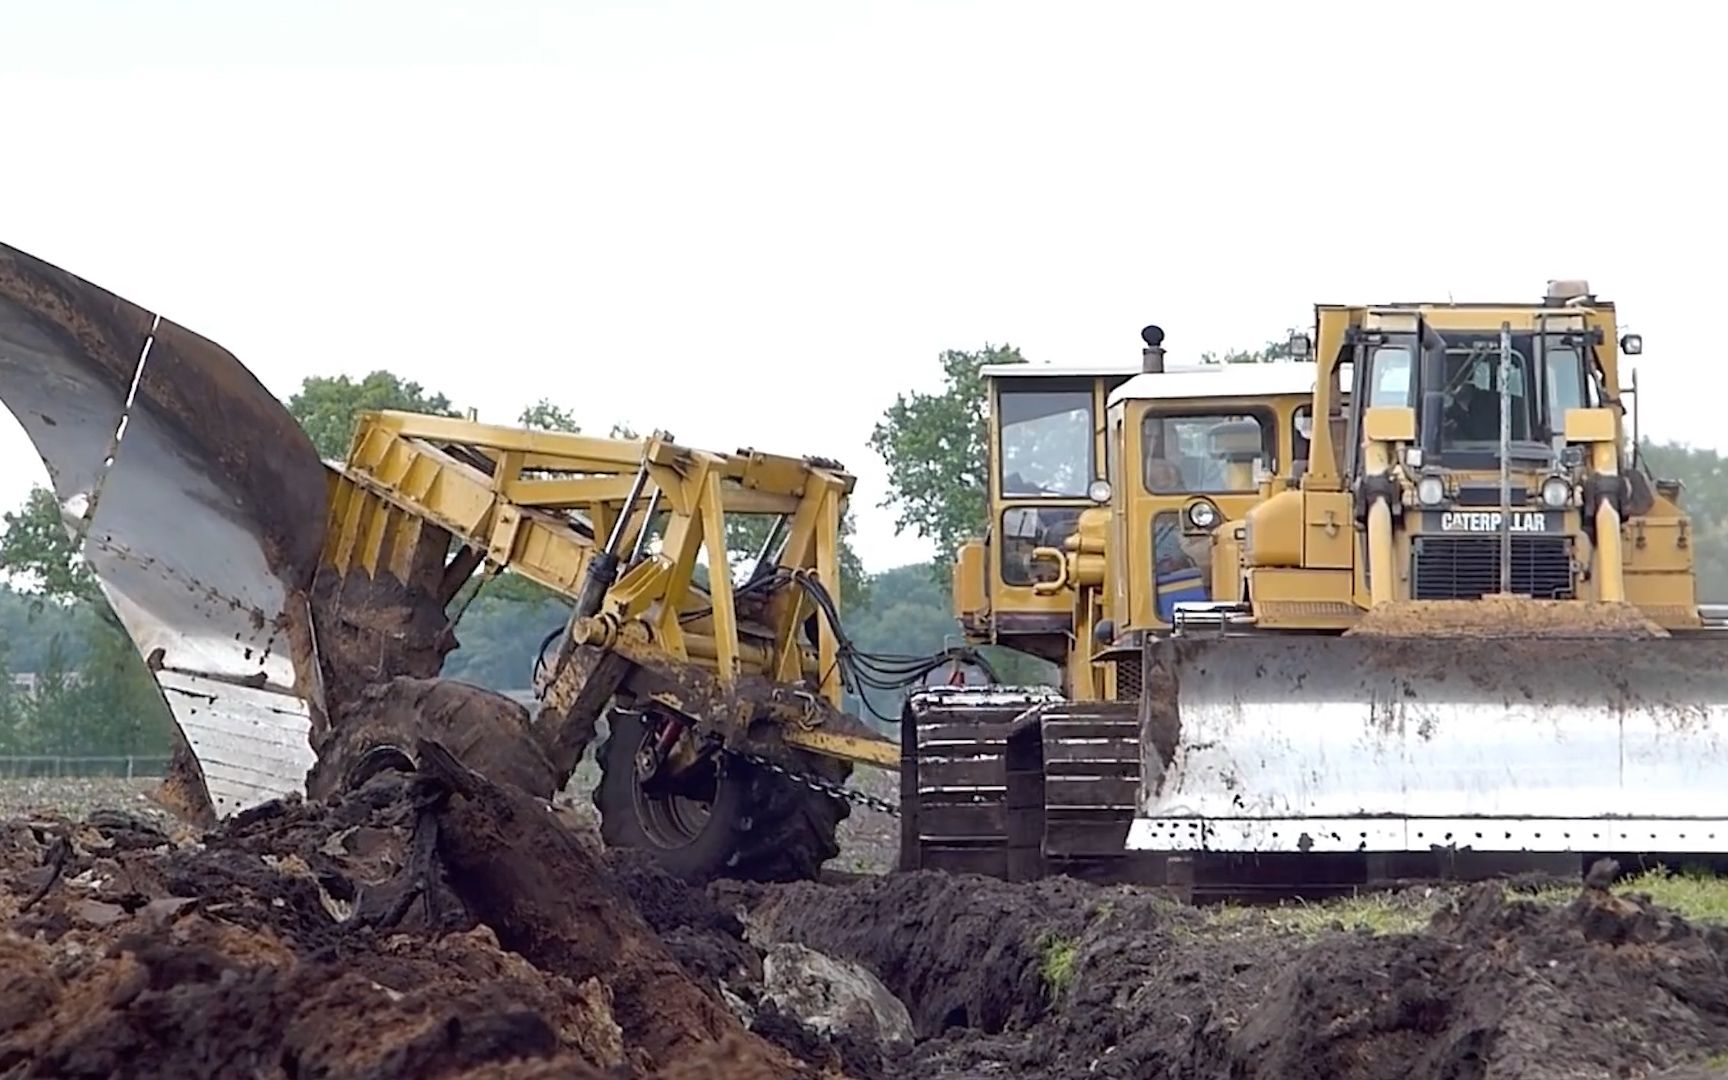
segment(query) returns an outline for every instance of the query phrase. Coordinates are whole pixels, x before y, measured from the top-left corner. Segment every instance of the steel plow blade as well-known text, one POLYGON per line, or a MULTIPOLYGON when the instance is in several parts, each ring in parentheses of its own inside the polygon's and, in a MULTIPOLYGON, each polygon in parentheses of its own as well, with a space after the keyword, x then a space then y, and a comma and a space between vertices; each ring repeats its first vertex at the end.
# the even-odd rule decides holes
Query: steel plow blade
POLYGON ((1479 851, 1728 853, 1728 642, 1704 636, 1632 641, 1546 639, 1502 640, 1345 638, 1303 635, 1161 642, 1154 662, 1174 677, 1175 733, 1162 752, 1146 739, 1143 790, 1127 846, 1139 850, 1249 852, 1474 850, 1479 851))
POLYGON ((316 679, 305 599, 316 567, 325 516, 325 471, 310 442, 286 410, 235 357, 214 343, 28 254, 0 244, 0 399, 25 429, 47 468, 65 523, 135 646, 146 660, 198 762, 214 810, 221 816, 301 789, 313 758, 308 735, 316 679))

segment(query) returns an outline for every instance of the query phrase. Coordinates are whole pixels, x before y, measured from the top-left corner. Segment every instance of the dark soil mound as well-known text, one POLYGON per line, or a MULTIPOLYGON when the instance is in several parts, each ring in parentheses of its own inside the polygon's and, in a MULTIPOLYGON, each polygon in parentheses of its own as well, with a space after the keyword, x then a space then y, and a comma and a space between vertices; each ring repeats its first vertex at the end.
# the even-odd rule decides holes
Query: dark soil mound
POLYGON ((807 886, 746 894, 765 933, 864 962, 907 1002, 922 1031, 930 1035, 963 1020, 969 1028, 923 1041, 906 1076, 1177 1077, 1380 1080, 1648 1076, 1665 1069, 1695 1069, 1728 1046, 1728 933, 1696 927, 1648 902, 1586 887, 1570 905, 1538 904, 1485 884, 1466 890, 1422 933, 1382 935, 1331 931, 1310 939, 1262 919, 1220 920, 1131 889, 1098 889, 1063 881, 1018 887, 986 879, 915 874, 842 888, 807 886))
POLYGON ((225 1077, 680 1076, 787 1077, 813 1075, 815 1068, 749 1031, 721 999, 720 977, 759 978, 760 960, 740 939, 741 928, 702 893, 678 892, 640 866, 625 873, 654 916, 647 922, 592 836, 567 828, 546 804, 469 772, 436 747, 422 745, 422 775, 380 774, 355 794, 327 803, 276 802, 239 816, 195 842, 176 842, 147 823, 112 813, 81 822, 13 822, 0 832, 0 1075, 225 1077))

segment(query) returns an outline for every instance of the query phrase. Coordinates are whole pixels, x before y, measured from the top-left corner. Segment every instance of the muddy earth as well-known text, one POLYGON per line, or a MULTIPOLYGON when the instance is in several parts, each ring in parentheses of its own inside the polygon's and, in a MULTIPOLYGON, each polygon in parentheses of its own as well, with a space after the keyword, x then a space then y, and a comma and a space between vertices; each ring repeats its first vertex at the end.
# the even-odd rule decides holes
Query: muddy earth
POLYGON ((1540 900, 1495 884, 1444 893, 1430 922, 1409 932, 1295 931, 1253 913, 1226 920, 1146 891, 1057 880, 1028 885, 919 872, 780 886, 719 882, 702 889, 671 880, 638 853, 603 850, 588 819, 483 779, 432 747, 416 777, 387 771, 331 801, 270 803, 204 833, 123 811, 11 819, 0 832, 0 1077, 843 1077, 1109 1077, 1426 1078, 1728 1077, 1728 933, 1590 886, 1540 900), (787 993, 787 964, 815 964, 787 993))
POLYGON ((1266 917, 1225 920, 1128 887, 1096 888, 1060 879, 1027 886, 922 873, 885 877, 841 888, 805 884, 768 890, 729 885, 763 937, 797 940, 837 957, 863 961, 910 1006, 920 1040, 902 1075, 943 1077, 1225 1077, 1462 1080, 1501 1078, 1728 1076, 1728 944, 1728 932, 1694 926, 1640 898, 1582 886, 1570 900, 1526 897, 1490 882, 1447 893, 1427 926, 1410 933, 1290 932, 1266 917))

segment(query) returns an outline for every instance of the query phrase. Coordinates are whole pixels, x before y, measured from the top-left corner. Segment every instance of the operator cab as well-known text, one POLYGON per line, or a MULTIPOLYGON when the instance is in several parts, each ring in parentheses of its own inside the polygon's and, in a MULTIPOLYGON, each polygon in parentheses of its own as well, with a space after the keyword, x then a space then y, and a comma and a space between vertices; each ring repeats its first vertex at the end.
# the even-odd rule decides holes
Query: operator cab
MULTIPOLYGON (((1642 351, 1636 334, 1616 341, 1614 304, 1596 298, 1583 281, 1553 281, 1541 302, 1392 304, 1355 308, 1324 304, 1316 307, 1322 366, 1337 366, 1344 385, 1354 385, 1358 406, 1350 410, 1343 476, 1362 535, 1352 555, 1354 606, 1364 610, 1396 600, 1459 601, 1506 593, 1547 601, 1621 599, 1625 575, 1670 576, 1663 588, 1681 589, 1679 569, 1644 570, 1617 553, 1621 516, 1643 519, 1655 508, 1655 486, 1627 455, 1618 394, 1619 355, 1642 351), (1614 515, 1596 513, 1606 499, 1614 515)), ((1256 570, 1278 575, 1276 554, 1256 551, 1256 570)), ((1330 485, 1313 492, 1324 501, 1330 485)))
MULTIPOLYGON (((1506 382, 1509 461, 1514 469, 1545 471, 1558 466, 1565 446, 1566 411, 1599 407, 1604 402, 1599 327, 1588 325, 1572 301, 1592 301, 1583 282, 1557 282, 1542 306, 1514 312, 1475 304, 1368 310, 1354 347, 1358 399, 1364 408, 1399 407, 1417 410, 1419 459, 1448 470, 1494 470, 1500 465, 1502 320, 1510 313, 1517 319, 1507 327, 1508 375, 1506 382)), ((1353 429, 1350 442, 1360 466, 1360 439, 1353 429)))
POLYGON ((1002 539, 999 571, 1003 585, 1024 588, 1049 576, 1035 566, 1030 553, 1037 547, 1059 547, 1076 529, 1080 513, 1092 503, 1090 497, 1103 473, 1097 442, 1100 397, 1131 374, 1068 373, 1058 369, 1032 371, 1028 364, 988 368, 997 416, 996 495, 1002 510, 998 526, 1002 539))
POLYGON ((1139 372, 1138 366, 1072 366, 1010 364, 986 366, 981 372, 989 388, 991 477, 990 482, 991 524, 988 550, 993 564, 987 568, 988 607, 996 632, 1012 635, 1066 634, 1071 620, 1067 602, 1062 597, 1034 595, 1033 585, 1054 579, 1054 568, 1032 556, 1036 549, 1060 548, 1077 531, 1082 511, 1109 502, 1109 489, 1104 483, 1103 411, 1108 394, 1139 372))
POLYGON ((1312 435, 1312 395, 1316 366, 1299 360, 1152 371, 1132 379, 1110 395, 1107 442, 1112 452, 1139 466, 1131 471, 1112 460, 1109 474, 1112 487, 1118 487, 1112 531, 1111 606, 1118 630, 1163 630, 1170 625, 1176 604, 1219 600, 1217 580, 1234 581, 1235 548, 1220 549, 1216 539, 1280 484, 1293 484, 1307 467, 1312 435))

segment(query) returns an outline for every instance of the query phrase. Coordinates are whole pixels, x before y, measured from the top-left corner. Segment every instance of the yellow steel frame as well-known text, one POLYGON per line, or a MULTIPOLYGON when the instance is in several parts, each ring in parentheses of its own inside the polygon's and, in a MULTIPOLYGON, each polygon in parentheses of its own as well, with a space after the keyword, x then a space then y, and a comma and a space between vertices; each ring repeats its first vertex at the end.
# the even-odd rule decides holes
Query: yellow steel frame
MULTIPOLYGON (((727 557, 726 514, 784 515, 780 568, 813 576, 839 604, 841 595, 838 553, 841 510, 855 480, 834 463, 755 452, 715 453, 679 446, 668 438, 610 439, 494 426, 456 419, 386 411, 361 414, 346 463, 331 474, 331 518, 322 560, 338 572, 388 573, 406 582, 422 543, 455 543, 489 571, 509 569, 563 596, 576 597, 591 561, 622 516, 621 553, 630 554, 653 514, 661 524, 658 546, 624 568, 593 625, 572 627, 572 638, 588 643, 644 640, 655 657, 704 669, 728 691, 743 677, 763 677, 775 684, 809 684, 835 710, 841 701, 837 643, 832 627, 820 619, 813 649, 798 633, 815 607, 801 588, 778 589, 757 622, 741 626, 727 557), (694 579, 703 555, 711 571, 704 589, 694 579), (628 500, 639 471, 646 475, 634 503, 628 500)), ((830 748, 831 756, 873 761, 884 755, 871 746, 830 748)))

